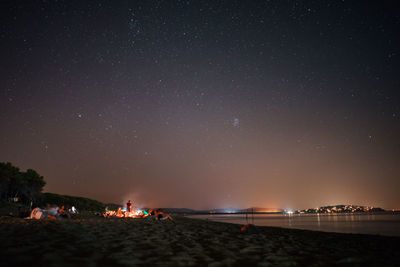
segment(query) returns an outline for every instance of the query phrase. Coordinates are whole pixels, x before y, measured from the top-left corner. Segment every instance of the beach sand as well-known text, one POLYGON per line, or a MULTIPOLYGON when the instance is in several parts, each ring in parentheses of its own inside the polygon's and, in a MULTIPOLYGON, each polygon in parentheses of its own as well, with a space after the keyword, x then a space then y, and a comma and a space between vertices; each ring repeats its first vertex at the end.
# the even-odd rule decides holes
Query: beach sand
POLYGON ((395 248, 400 242, 400 237, 389 237, 366 235, 330 233, 268 227, 257 227, 259 233, 245 234, 240 231, 240 225, 229 224, 175 216, 175 221, 157 221, 150 219, 113 219, 100 217, 48 220, 30 220, 2 217, 0 221, 0 266, 38 265, 43 266, 76 266, 117 265, 125 266, 138 265, 187 266, 191 265, 210 266, 289 266, 352 265, 366 265, 381 266, 400 265, 400 252, 395 248))

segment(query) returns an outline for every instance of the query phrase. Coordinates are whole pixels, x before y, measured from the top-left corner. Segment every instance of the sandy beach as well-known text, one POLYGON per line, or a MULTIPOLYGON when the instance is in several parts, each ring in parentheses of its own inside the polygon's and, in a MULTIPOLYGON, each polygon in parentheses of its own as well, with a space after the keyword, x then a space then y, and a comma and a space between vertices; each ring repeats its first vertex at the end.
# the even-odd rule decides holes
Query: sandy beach
POLYGON ((400 265, 400 252, 394 248, 400 241, 398 237, 328 233, 267 227, 258 227, 258 233, 243 234, 240 230, 240 225, 229 224, 181 217, 175 217, 175 221, 156 221, 148 218, 142 219, 113 219, 97 217, 49 220, 30 220, 2 217, 0 221, 0 256, 2 260, 1 266, 14 266, 18 265, 67 266, 119 265, 123 266, 152 265, 186 266, 190 265, 211 266, 240 266, 247 265, 274 266, 278 265, 293 266, 314 266, 338 264, 388 266, 400 265))

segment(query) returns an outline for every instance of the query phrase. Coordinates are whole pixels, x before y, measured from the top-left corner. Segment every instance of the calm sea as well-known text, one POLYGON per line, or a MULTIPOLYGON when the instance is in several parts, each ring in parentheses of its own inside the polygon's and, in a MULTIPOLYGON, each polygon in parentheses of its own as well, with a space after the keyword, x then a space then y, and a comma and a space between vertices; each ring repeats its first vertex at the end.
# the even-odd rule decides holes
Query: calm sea
POLYGON ((215 221, 239 224, 253 223, 260 226, 271 226, 321 231, 347 233, 374 234, 393 236, 400 236, 400 214, 367 214, 362 214, 294 214, 290 215, 278 214, 258 214, 254 215, 254 222, 251 215, 248 215, 248 219, 246 221, 246 216, 242 214, 212 215, 194 215, 189 217, 194 218, 207 219, 215 221))

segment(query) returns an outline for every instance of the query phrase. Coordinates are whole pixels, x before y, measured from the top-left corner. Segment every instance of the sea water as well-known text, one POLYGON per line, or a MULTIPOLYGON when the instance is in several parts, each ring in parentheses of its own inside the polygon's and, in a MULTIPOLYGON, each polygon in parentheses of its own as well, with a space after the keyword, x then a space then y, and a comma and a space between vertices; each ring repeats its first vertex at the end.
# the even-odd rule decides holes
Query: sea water
POLYGON ((248 214, 247 219, 245 214, 222 214, 198 215, 188 216, 194 218, 207 219, 215 221, 239 224, 243 224, 252 223, 259 226, 270 226, 320 231, 346 233, 365 234, 374 234, 392 236, 400 236, 400 214, 389 214, 385 213, 381 214, 359 213, 355 214, 348 214, 345 213, 341 214, 253 214, 255 215, 248 214))

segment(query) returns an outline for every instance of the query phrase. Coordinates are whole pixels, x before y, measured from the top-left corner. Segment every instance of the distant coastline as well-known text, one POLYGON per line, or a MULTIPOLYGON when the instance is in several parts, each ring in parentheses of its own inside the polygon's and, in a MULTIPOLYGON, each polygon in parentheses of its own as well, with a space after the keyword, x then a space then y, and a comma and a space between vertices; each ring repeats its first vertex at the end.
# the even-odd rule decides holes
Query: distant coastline
POLYGON ((345 213, 343 214, 354 213, 396 213, 400 212, 400 211, 390 210, 386 210, 379 207, 371 207, 356 205, 344 205, 339 205, 323 206, 316 208, 312 209, 294 210, 296 211, 282 209, 260 208, 234 209, 236 208, 217 209, 201 210, 197 210, 185 208, 163 208, 164 211, 172 213, 195 214, 233 214, 327 214, 331 213, 334 214, 338 214, 345 213))

